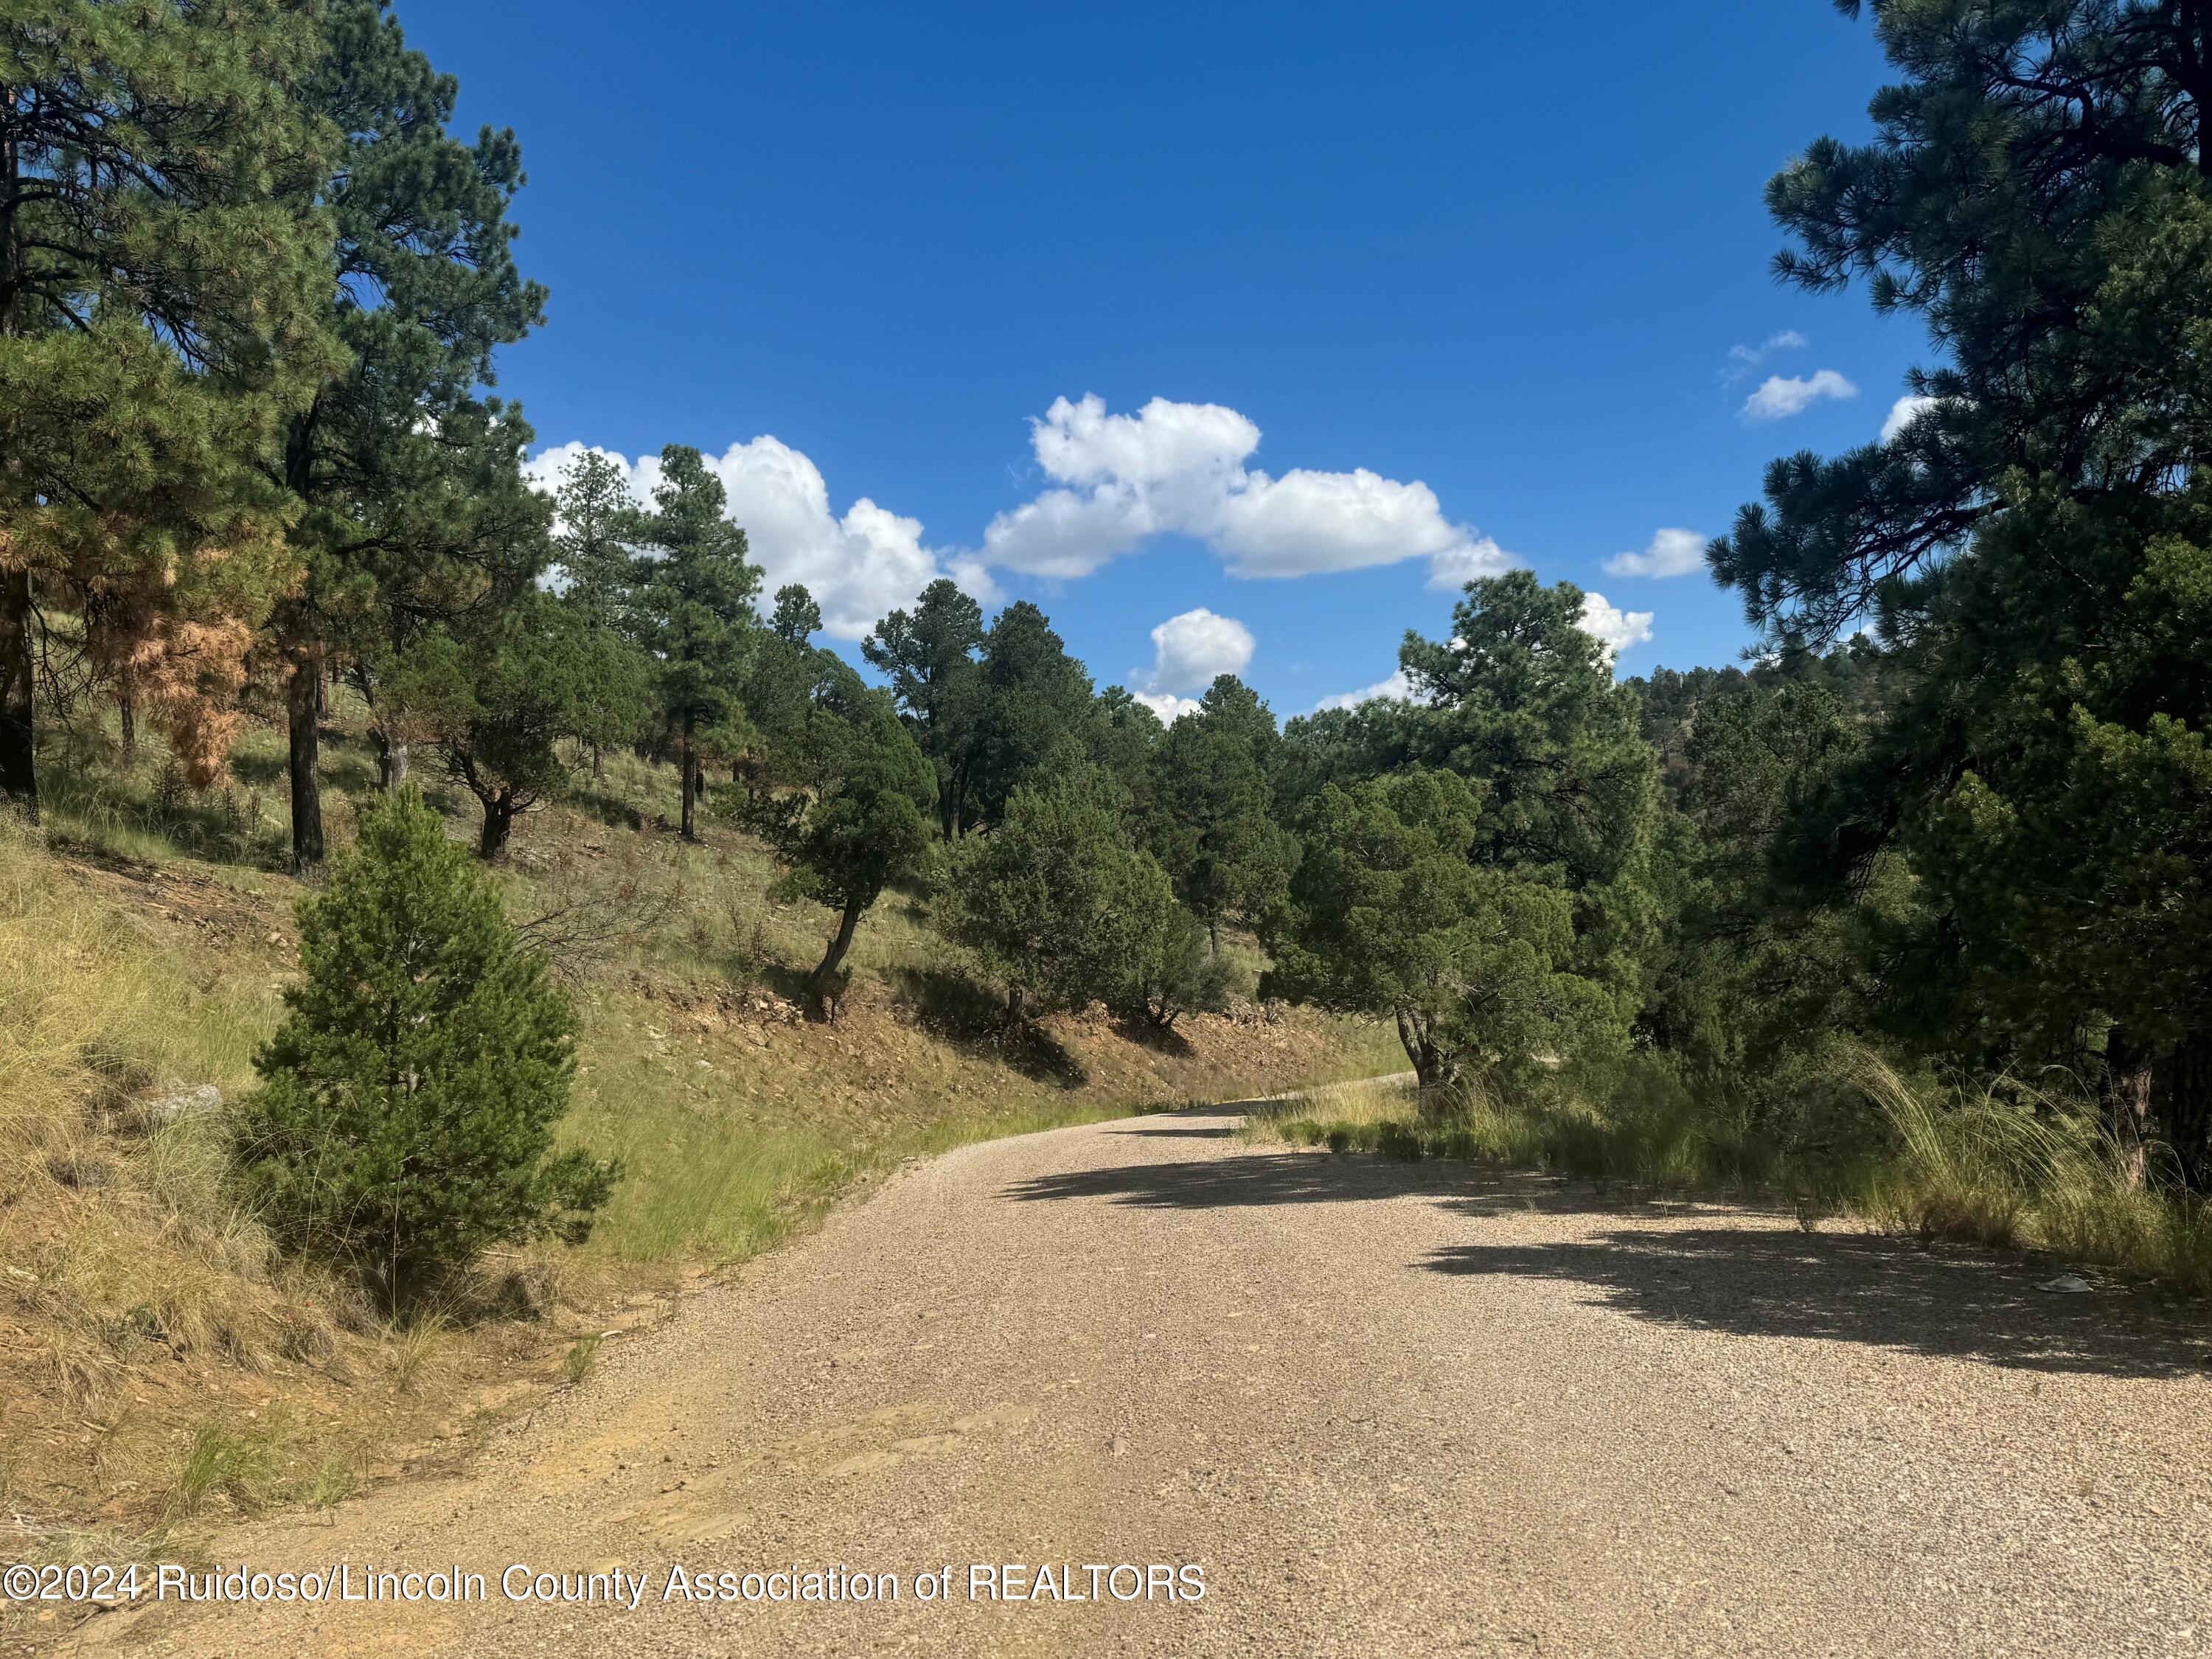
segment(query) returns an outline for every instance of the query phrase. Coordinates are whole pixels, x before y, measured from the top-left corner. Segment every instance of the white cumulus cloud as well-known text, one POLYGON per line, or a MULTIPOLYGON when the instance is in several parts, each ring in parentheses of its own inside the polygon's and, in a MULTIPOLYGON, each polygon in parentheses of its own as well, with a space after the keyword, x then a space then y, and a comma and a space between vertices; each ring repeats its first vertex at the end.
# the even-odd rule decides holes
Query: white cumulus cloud
POLYGON ((1339 708, 1352 708, 1366 702, 1381 699, 1406 700, 1412 696, 1412 686, 1408 674, 1401 668, 1384 680, 1359 690, 1339 694, 1324 698, 1316 707, 1316 713, 1339 708))
POLYGON ((1109 413, 1102 398, 1090 394, 1077 402, 1060 397, 1032 428, 1035 458, 1054 485, 986 527, 981 562, 1033 574, 1065 578, 1084 575, 1156 534, 1182 534, 1201 540, 1238 576, 1287 577, 1428 558, 1436 568, 1503 569, 1515 562, 1493 543, 1446 519, 1435 493, 1425 483, 1390 479, 1364 469, 1340 472, 1297 469, 1277 477, 1248 465, 1261 438, 1257 425, 1233 409, 1153 398, 1134 415, 1109 413))
POLYGON ((1199 700, 1167 694, 1154 694, 1133 690, 1131 694, 1135 702, 1148 708, 1166 724, 1171 724, 1183 717, 1198 713, 1201 706, 1199 700))
MULTIPOLYGON (((920 520, 893 513, 863 496, 840 515, 832 507, 825 479, 809 457, 772 436, 763 435, 706 459, 727 494, 726 517, 746 530, 750 556, 764 571, 762 601, 765 606, 778 586, 796 581, 807 586, 823 610, 825 631, 836 638, 860 639, 890 610, 910 605, 929 581, 948 574, 982 600, 995 597, 987 574, 972 559, 925 546, 920 520)), ((534 485, 549 491, 556 487, 562 470, 588 446, 572 441, 542 452, 525 469, 534 485)), ((629 459, 600 449, 625 469, 639 501, 647 501, 661 472, 657 455, 629 459)))
POLYGON ((1884 445, 1890 443, 1920 414, 1935 406, 1940 400, 1931 396, 1909 395, 1900 398, 1894 403, 1881 429, 1880 441, 1884 445))
POLYGON ((1745 420, 1771 421, 1795 416, 1816 402, 1825 399, 1847 399, 1857 396, 1856 386, 1837 371, 1822 368, 1808 377, 1770 376, 1748 397, 1741 411, 1745 420))
POLYGON ((1622 552, 1606 561, 1605 569, 1612 574, 1664 578, 1690 574, 1703 568, 1706 539, 1694 532, 1676 528, 1663 528, 1656 532, 1648 547, 1641 552, 1622 552))
POLYGON ((1240 673, 1253 658, 1255 639, 1244 623, 1201 607, 1174 617, 1150 630, 1154 647, 1154 661, 1149 668, 1131 670, 1133 684, 1152 694, 1185 692, 1206 688, 1218 675, 1240 673))
POLYGON ((1601 593, 1586 592, 1579 627, 1603 645, 1610 656, 1651 639, 1654 613, 1648 611, 1626 611, 1612 605, 1601 593))

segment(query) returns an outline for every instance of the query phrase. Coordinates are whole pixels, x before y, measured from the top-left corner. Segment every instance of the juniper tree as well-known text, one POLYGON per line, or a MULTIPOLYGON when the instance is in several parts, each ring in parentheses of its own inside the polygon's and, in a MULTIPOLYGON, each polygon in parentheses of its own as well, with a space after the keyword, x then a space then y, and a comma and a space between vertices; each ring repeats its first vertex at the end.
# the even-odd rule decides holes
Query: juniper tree
POLYGON ((537 955, 520 948, 493 889, 411 787, 388 793, 363 814, 356 846, 333 866, 326 890, 300 902, 302 979, 285 992, 288 1017, 255 1060, 263 1082, 245 1103, 236 1133, 239 1176, 282 1246, 359 1275, 393 1311, 496 1246, 550 1233, 580 1242, 617 1173, 580 1151, 553 1151, 573 1078, 573 1012, 537 955))
POLYGON ((951 874, 945 928, 951 937, 975 949, 1007 986, 1009 1017, 1018 1021, 1035 1006, 1080 1007, 1095 999, 1113 1002, 1127 997, 1146 969, 1173 898, 1168 878, 1151 855, 1135 845, 1127 825, 1127 797, 1110 776, 1086 760, 1072 738, 1055 749, 1008 798, 1002 822, 962 845, 951 874))
POLYGON ((1449 1082, 1468 1072, 1523 1076, 1543 1052, 1620 1042, 1609 997, 1601 985, 1577 973, 1574 901, 1558 872, 1471 862, 1468 850, 1483 843, 1486 796, 1454 773, 1419 769, 1369 781, 1348 791, 1325 786, 1301 823, 1304 854, 1285 902, 1271 916, 1266 936, 1276 959, 1264 988, 1333 1010, 1391 1019, 1424 1090, 1449 1082))
POLYGON ((823 903, 837 915, 836 927, 807 982, 810 1004, 818 1014, 834 1006, 843 981, 842 966, 860 921, 889 885, 920 877, 928 869, 935 842, 929 817, 936 799, 935 776, 885 695, 865 685, 849 667, 828 652, 811 653, 816 677, 805 708, 792 729, 770 746, 763 786, 749 799, 745 816, 769 841, 787 869, 780 894, 823 903))
POLYGON ((422 640, 400 662, 385 687, 387 703, 435 744, 447 775, 476 798, 483 814, 477 852, 489 860, 506 849, 516 817, 562 789, 569 774, 558 746, 563 739, 603 737, 610 731, 635 728, 641 721, 647 671, 643 658, 611 630, 598 626, 572 598, 540 592, 526 596, 484 628, 459 639, 440 629, 422 640))

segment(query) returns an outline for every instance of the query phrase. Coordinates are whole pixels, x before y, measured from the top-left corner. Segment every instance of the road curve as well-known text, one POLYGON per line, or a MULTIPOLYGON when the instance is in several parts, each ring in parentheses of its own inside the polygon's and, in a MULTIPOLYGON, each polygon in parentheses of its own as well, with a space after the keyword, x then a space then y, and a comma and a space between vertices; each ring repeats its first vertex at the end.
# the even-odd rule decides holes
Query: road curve
POLYGON ((2201 1325, 2139 1297, 2039 1295, 2033 1268, 1725 1206, 1628 1205, 1549 1180, 1275 1149, 1237 1139, 1233 1107, 1091 1126, 969 1147, 909 1170, 648 1335, 609 1345, 589 1382, 496 1441, 465 1477, 391 1489, 321 1517, 262 1523, 222 1541, 222 1559, 271 1570, 460 1567, 489 1581, 484 1604, 298 1606, 102 1616, 82 1638, 106 1650, 180 1655, 1082 1653, 1324 1655, 2139 1655, 2212 1652, 2212 1405, 2201 1325), (670 1571, 896 1571, 897 1602, 663 1601, 670 1571), (506 1601, 497 1577, 507 1567, 647 1576, 638 1607, 506 1601), (1088 1564, 1202 1567, 1204 1597, 1116 1601, 1088 1564), (969 1600, 969 1564, 1018 1564, 1087 1599, 969 1600), (916 1601, 914 1578, 951 1565, 951 1601, 916 1601))

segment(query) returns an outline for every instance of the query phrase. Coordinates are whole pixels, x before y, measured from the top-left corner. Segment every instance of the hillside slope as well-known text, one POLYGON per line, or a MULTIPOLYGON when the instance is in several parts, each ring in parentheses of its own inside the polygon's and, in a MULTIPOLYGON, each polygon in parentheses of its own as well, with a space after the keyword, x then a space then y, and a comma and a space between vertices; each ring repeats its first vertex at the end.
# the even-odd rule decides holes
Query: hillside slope
MULTIPOLYGON (((927 928, 923 900, 891 895, 861 927, 854 992, 834 1026, 804 1022, 787 995, 828 929, 823 912, 769 899, 775 869, 758 844, 712 825, 702 847, 681 846, 652 805, 666 777, 625 757, 591 792, 526 819, 501 878, 509 913, 550 951, 580 1011, 580 1075, 566 1135, 623 1164, 623 1184, 589 1243, 502 1254, 447 1306, 402 1329, 386 1327, 346 1287, 282 1262, 228 1188, 222 1106, 252 1085, 252 1054, 276 1023, 295 963, 296 880, 280 872, 264 808, 244 781, 213 797, 167 800, 153 764, 94 791, 62 787, 42 832, 9 831, 0 848, 0 1485, 33 1553, 105 1553, 275 1502, 331 1502, 373 1480, 453 1463, 488 1426, 584 1372, 605 1335, 670 1316, 680 1297, 910 1156, 988 1136, 1389 1068, 1384 1035, 1242 1003, 1231 1016, 1185 1020, 1164 1038, 1092 1015, 1053 1018, 1018 1040, 1004 1030, 997 994, 927 928)), ((357 785, 365 775, 343 729, 332 732, 336 778, 357 785)), ((253 734, 233 771, 252 781, 271 734, 253 734)), ((356 795, 341 787, 329 802, 343 843, 356 795)), ((457 838, 471 830, 459 802, 445 801, 457 838)))

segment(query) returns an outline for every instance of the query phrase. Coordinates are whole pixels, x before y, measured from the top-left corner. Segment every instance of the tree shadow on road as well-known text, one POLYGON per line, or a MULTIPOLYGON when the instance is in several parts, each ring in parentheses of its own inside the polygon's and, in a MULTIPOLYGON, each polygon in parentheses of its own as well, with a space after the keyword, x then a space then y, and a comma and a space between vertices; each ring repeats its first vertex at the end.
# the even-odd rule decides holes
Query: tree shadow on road
MULTIPOLYGON (((1908 1240, 1834 1231, 1808 1234, 1775 1212, 1727 1204, 1627 1202, 1579 1182, 1445 1162, 1405 1164, 1365 1156, 1261 1152, 1070 1170, 1036 1177, 1006 1191, 1016 1201, 1097 1199, 1154 1211, 1291 1206, 1428 1199, 1471 1236, 1410 1265, 1447 1276, 1557 1279, 1587 1288, 1589 1302, 1644 1322, 1729 1334, 1853 1343, 2010 1368, 2129 1376, 2167 1376, 2203 1372, 2212 1362, 2202 1310, 2118 1295, 2055 1296, 2035 1289, 2056 1267, 1960 1247, 1925 1249, 1908 1240), (1515 1218, 1547 1217, 1535 1239, 1512 1228, 1515 1218)), ((1117 1133, 1212 1135, 1216 1127, 1202 1122, 1186 1128, 1149 1126, 1117 1133)))
POLYGON ((2181 1309, 2111 1293, 2075 1297, 2038 1291, 2055 1268, 1960 1247, 1929 1250, 1898 1237, 1753 1226, 1653 1224, 1613 1226, 1582 1239, 1456 1245, 1437 1251, 1422 1265, 1442 1274, 1553 1279, 1588 1287, 1595 1303, 1647 1322, 1730 1334, 1854 1342, 2015 1369, 2149 1376, 2203 1372, 2212 1361, 2212 1345, 2181 1309))

